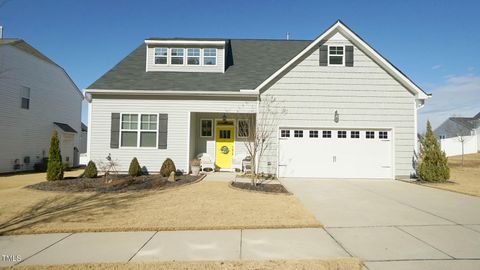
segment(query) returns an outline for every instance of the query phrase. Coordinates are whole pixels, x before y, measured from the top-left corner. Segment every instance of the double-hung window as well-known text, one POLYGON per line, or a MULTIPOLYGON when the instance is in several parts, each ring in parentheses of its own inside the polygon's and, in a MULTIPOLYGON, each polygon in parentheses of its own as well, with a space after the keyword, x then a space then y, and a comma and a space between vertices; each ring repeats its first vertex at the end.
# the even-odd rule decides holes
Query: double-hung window
POLYGON ((213 133, 213 120, 211 119, 201 119, 201 137, 211 137, 213 133))
POLYGON ((158 47, 156 48, 155 49, 155 64, 157 64, 166 65, 167 63, 168 52, 167 48, 162 48, 158 47))
POLYGON ((238 129, 237 137, 241 138, 245 138, 249 137, 249 120, 247 119, 241 119, 237 121, 238 125, 237 131, 238 129))
POLYGON ((121 121, 121 147, 156 147, 157 145, 158 130, 157 126, 158 120, 158 116, 155 114, 122 114, 121 121))
POLYGON ((200 65, 200 48, 188 48, 187 51, 187 65, 200 65))
POLYGON ((217 49, 215 48, 204 48, 203 51, 204 55, 203 56, 203 64, 206 65, 216 65, 217 57, 217 49))
POLYGON ((342 46, 329 46, 328 49, 328 55, 329 65, 344 65, 344 47, 342 46))
POLYGON ((29 110, 30 98, 30 88, 26 87, 22 87, 21 90, 21 108, 29 110))
POLYGON ((183 65, 184 63, 184 49, 182 48, 171 48, 171 64, 174 65, 183 65))

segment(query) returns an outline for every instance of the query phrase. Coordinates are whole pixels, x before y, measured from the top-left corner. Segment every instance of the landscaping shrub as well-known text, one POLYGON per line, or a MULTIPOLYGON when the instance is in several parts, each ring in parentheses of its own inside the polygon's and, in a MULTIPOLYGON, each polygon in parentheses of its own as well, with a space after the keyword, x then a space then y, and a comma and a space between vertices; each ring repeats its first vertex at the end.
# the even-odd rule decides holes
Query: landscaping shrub
POLYGON ((46 172, 47 170, 48 162, 48 158, 42 158, 41 161, 34 164, 34 171, 37 172, 46 172))
POLYGON ((51 138, 50 144, 48 161, 47 170, 47 180, 50 181, 59 180, 63 179, 63 173, 64 175, 61 153, 59 145, 59 141, 58 136, 56 131, 53 131, 51 138))
POLYGON ((68 162, 64 162, 63 165, 63 170, 66 171, 70 171, 71 167, 70 169, 70 166, 68 162))
POLYGON ((93 161, 89 161, 84 171, 84 176, 88 178, 96 178, 98 175, 98 171, 96 165, 93 161))
POLYGON ((176 172, 176 168, 174 162, 169 158, 167 158, 163 163, 160 171, 160 175, 164 177, 168 177, 171 173, 172 172, 176 172))
POLYGON ((450 174, 447 162, 447 158, 445 154, 441 149, 438 141, 434 134, 433 134, 430 122, 428 120, 427 124, 427 128, 425 136, 421 139, 420 144, 420 149, 419 162, 417 168, 417 175, 420 180, 432 182, 438 181, 441 182, 448 180, 450 176, 450 174))
POLYGON ((142 171, 138 161, 136 157, 134 157, 131 162, 130 164, 129 171, 129 175, 133 177, 138 176, 140 176, 142 171))

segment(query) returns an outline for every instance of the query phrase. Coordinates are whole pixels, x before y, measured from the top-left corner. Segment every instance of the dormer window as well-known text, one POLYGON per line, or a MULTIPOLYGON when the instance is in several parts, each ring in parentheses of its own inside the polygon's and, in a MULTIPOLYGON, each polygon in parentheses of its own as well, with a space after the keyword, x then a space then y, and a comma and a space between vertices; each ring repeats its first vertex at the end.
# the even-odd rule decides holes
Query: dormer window
POLYGON ((204 51, 204 61, 203 59, 204 65, 216 65, 217 51, 217 49, 215 48, 205 48, 204 51))
POLYGON ((187 51, 187 65, 200 65, 200 48, 188 48, 187 51))
POLYGON ((167 60, 168 52, 167 48, 162 48, 159 47, 155 48, 155 64, 167 64, 167 60))
POLYGON ((184 49, 182 48, 172 48, 171 51, 171 64, 174 65, 183 65, 184 63, 184 49))
POLYGON ((329 46, 328 49, 328 55, 329 65, 344 65, 344 47, 342 46, 329 46))

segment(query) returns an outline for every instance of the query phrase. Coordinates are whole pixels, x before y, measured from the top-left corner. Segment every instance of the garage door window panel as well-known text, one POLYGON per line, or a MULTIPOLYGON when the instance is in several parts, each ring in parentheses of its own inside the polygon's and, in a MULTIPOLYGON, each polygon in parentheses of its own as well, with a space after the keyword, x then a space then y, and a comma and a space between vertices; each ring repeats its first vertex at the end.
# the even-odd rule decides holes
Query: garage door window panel
POLYGON ((294 137, 297 138, 302 138, 303 136, 303 130, 295 130, 294 133, 294 137))
POLYGON ((318 136, 318 131, 314 130, 310 130, 309 133, 309 137, 312 138, 318 138, 319 134, 318 136))
POLYGON ((284 138, 289 138, 290 136, 290 130, 281 130, 281 137, 284 138))
POLYGON ((351 131, 350 137, 356 139, 360 138, 360 132, 358 131, 351 131))
POLYGON ((331 133, 333 132, 329 131, 322 131, 322 137, 325 138, 331 138, 331 133))
POLYGON ((366 131, 366 138, 369 139, 374 139, 375 137, 375 132, 373 131, 366 131))
POLYGON ((337 138, 346 138, 346 136, 347 132, 345 131, 338 131, 337 134, 337 138))
POLYGON ((379 139, 388 139, 388 132, 386 131, 380 131, 379 134, 379 139))

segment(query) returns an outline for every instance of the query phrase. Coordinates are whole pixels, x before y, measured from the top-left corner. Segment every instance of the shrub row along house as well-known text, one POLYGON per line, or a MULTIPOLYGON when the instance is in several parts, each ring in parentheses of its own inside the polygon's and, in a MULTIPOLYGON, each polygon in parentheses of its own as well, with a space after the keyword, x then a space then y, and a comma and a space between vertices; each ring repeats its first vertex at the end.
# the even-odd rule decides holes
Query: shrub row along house
POLYGON ((35 164, 41 163, 48 155, 50 137, 53 130, 58 131, 63 162, 75 167, 79 163, 81 120, 81 106, 83 99, 83 95, 62 67, 21 39, 0 38, 0 124, 1 128, 0 133, 0 173, 17 171, 32 170, 35 164))
POLYGON ((127 171, 130 160, 135 157, 151 171, 158 171, 165 157, 172 158, 179 169, 189 172, 189 162, 200 153, 206 153, 213 157, 216 168, 231 169, 233 158, 249 155, 244 142, 251 139, 261 123, 272 138, 259 163, 258 171, 286 177, 373 178, 391 179, 397 176, 409 175, 414 172, 412 161, 416 147, 417 111, 429 96, 344 24, 338 21, 313 41, 295 40, 212 39, 174 38, 149 38, 114 67, 86 89, 89 105, 89 137, 88 152, 92 160, 101 160, 110 153, 123 171, 127 171), (272 114, 278 118, 266 121, 272 114))

